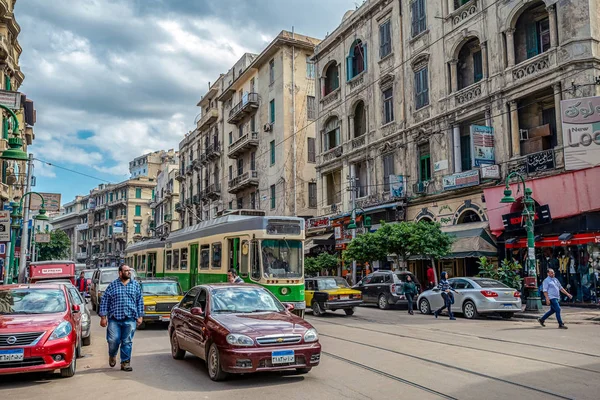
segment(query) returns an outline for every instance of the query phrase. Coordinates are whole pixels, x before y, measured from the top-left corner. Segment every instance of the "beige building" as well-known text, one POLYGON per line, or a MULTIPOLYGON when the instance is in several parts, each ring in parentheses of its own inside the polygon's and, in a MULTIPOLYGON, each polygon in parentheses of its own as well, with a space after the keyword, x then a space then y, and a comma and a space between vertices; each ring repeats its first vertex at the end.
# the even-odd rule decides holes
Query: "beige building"
POLYGON ((316 118, 315 70, 311 58, 315 46, 319 40, 283 30, 260 54, 245 54, 228 73, 219 77, 199 103, 202 110, 196 129, 188 134, 180 144, 180 175, 181 187, 180 208, 184 227, 215 216, 228 210, 239 209, 257 209, 273 215, 315 216, 317 209, 315 170, 315 125, 310 121, 316 118))
POLYGON ((77 196, 74 200, 62 206, 59 215, 52 217, 50 221, 53 230, 61 230, 66 233, 71 243, 68 259, 78 262, 85 262, 87 258, 87 251, 79 244, 84 240, 82 235, 88 226, 82 226, 81 218, 81 214, 86 212, 84 206, 87 207, 88 196, 77 196))
POLYGON ((175 177, 179 170, 178 164, 179 162, 178 153, 170 151, 164 156, 157 178, 157 185, 154 194, 154 198, 150 205, 153 212, 155 229, 153 234, 158 237, 166 236, 169 232, 179 229, 180 225, 179 217, 179 213, 175 212, 175 206, 179 201, 179 182, 175 177))
POLYGON ((160 171, 165 159, 176 157, 176 152, 172 149, 167 151, 161 150, 150 153, 137 157, 129 163, 130 178, 145 177, 156 179, 159 172, 160 171))
MULTIPOLYGON (((357 179, 356 202, 375 220, 434 220, 453 231, 485 228, 488 219, 483 189, 497 184, 513 170, 522 171, 530 177, 564 172, 562 133, 559 108, 561 99, 600 95, 600 87, 594 84, 600 71, 599 29, 596 2, 571 2, 557 5, 556 1, 418 0, 399 2, 388 0, 368 0, 357 10, 346 14, 343 21, 317 48, 315 56, 320 88, 318 95, 319 124, 317 168, 318 195, 321 215, 335 216, 351 211, 350 177, 357 179), (534 154, 549 161, 543 166, 527 165, 534 154)), ((458 275, 473 273, 476 266, 473 257, 446 260, 442 267, 458 275)), ((348 236, 343 229, 337 240, 338 248, 343 248, 348 236)))

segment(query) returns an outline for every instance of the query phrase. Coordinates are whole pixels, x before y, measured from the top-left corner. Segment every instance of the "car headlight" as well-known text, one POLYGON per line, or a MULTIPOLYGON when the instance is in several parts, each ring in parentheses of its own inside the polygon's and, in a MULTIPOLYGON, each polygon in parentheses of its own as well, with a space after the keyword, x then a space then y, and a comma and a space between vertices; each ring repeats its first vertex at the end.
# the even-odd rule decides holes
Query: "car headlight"
POLYGON ((82 313, 81 317, 81 321, 86 323, 89 322, 89 318, 90 319, 87 313, 82 313))
POLYGON ((254 341, 249 337, 245 335, 237 334, 229 334, 226 338, 227 342, 232 345, 239 346, 252 346, 254 345, 254 341))
POLYGON ((316 330, 317 329, 312 328, 312 329, 307 330, 305 334, 304 335, 304 340, 306 343, 315 342, 318 340, 318 334, 316 330))
POLYGON ((54 330, 49 338, 49 340, 54 340, 63 338, 67 336, 71 333, 72 329, 72 325, 67 321, 62 321, 54 330))
POLYGON ((290 289, 286 287, 282 287, 280 290, 280 293, 283 295, 288 295, 290 293, 290 289))
POLYGON ((154 305, 149 305, 144 307, 144 310, 150 312, 154 312, 156 310, 156 306, 154 305))

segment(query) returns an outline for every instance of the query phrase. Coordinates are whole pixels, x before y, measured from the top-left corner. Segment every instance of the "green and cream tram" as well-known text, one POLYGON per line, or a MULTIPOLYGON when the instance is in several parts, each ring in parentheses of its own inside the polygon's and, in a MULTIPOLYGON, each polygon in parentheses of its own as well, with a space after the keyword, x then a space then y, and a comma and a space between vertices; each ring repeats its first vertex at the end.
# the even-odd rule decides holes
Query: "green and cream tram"
POLYGON ((151 239, 135 243, 126 248, 126 261, 129 266, 135 268, 139 276, 176 277, 184 290, 203 283, 227 282, 227 269, 235 268, 244 281, 264 286, 283 302, 293 304, 297 315, 303 315, 305 306, 304 298, 303 244, 305 237, 304 220, 300 218, 290 217, 236 215, 230 214, 209 221, 205 221, 193 226, 171 232, 166 239, 151 239))

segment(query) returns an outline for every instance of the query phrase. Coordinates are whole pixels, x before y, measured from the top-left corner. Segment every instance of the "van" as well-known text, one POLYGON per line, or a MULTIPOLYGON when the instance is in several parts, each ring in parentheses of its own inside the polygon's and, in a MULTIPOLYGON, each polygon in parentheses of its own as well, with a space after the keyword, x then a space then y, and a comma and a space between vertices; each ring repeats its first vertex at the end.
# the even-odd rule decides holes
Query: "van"
POLYGON ((42 281, 68 281, 75 285, 76 278, 75 265, 74 261, 64 260, 51 260, 53 261, 31 262, 29 265, 29 282, 34 283, 42 281))

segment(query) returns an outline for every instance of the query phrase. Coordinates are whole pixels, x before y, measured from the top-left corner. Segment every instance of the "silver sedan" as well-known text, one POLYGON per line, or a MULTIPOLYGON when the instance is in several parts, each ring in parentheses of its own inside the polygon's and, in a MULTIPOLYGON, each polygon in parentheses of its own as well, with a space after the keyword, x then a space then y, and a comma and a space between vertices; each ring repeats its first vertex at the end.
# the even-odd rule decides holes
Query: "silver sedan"
MULTIPOLYGON (((454 303, 451 308, 453 312, 462 314, 469 319, 477 318, 478 314, 498 314, 505 318, 511 318, 515 312, 522 312, 521 300, 519 291, 509 287, 498 281, 486 278, 475 277, 471 278, 453 278, 449 279, 450 284, 454 291, 454 303)), ((417 302, 418 307, 421 313, 425 314, 429 314, 443 306, 444 302, 439 289, 435 288, 434 289, 425 291, 418 297, 417 302)))

